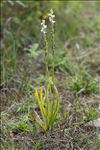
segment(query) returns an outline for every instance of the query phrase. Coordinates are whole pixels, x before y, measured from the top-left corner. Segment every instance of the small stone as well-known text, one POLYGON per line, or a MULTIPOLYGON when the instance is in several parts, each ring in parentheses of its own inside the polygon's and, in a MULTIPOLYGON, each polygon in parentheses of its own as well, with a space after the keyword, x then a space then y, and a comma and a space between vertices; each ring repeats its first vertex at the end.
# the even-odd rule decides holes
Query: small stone
POLYGON ((97 119, 89 122, 85 125, 88 126, 99 127, 100 129, 100 118, 97 119))

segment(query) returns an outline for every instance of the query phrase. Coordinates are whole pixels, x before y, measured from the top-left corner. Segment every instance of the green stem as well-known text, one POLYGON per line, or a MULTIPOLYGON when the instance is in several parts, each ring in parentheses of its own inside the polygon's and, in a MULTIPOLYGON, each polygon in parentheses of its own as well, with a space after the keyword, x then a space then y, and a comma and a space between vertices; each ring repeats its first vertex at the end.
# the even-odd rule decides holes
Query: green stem
POLYGON ((52 29, 51 33, 52 37, 52 54, 53 58, 52 71, 52 79, 54 83, 54 68, 55 70, 54 63, 54 59, 55 51, 55 47, 54 34, 54 25, 52 23, 52 29))
POLYGON ((48 63, 47 61, 48 55, 48 44, 46 36, 46 34, 44 34, 44 38, 45 46, 45 62, 46 68, 45 72, 47 79, 49 76, 48 63))

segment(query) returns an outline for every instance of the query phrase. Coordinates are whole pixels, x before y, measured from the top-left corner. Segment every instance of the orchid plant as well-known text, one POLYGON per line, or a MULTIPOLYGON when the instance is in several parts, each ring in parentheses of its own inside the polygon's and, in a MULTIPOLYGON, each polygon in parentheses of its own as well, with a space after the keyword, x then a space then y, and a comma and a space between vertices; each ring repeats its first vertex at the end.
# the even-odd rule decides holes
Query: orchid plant
MULTIPOLYGON (((60 104, 59 95, 58 91, 54 82, 54 65, 53 63, 52 70, 52 78, 50 75, 49 68, 48 70, 47 56, 49 56, 48 45, 47 36, 46 38, 47 32, 47 26, 45 20, 42 20, 41 25, 41 31, 43 35, 44 39, 45 47, 45 59, 46 71, 45 75, 47 80, 45 84, 45 90, 43 90, 43 87, 38 88, 40 89, 35 88, 35 98, 38 106, 40 110, 40 115, 34 110, 29 112, 29 117, 30 117, 32 121, 34 121, 39 125, 41 126, 44 131, 47 131, 52 128, 56 120, 57 120, 60 108, 60 104)), ((55 52, 54 34, 54 29, 55 19, 54 21, 55 16, 53 10, 51 9, 49 14, 48 14, 50 25, 51 23, 51 27, 52 45, 52 56, 54 56, 55 52)))

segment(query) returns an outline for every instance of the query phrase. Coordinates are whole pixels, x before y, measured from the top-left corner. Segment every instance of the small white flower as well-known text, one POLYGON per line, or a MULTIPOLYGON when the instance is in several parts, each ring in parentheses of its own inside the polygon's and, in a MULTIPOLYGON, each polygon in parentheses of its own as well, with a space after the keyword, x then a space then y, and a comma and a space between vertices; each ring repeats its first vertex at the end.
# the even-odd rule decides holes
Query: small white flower
POLYGON ((56 22, 54 20, 55 16, 53 10, 51 8, 49 15, 48 13, 49 19, 49 21, 53 24, 56 22))
POLYGON ((45 24, 45 20, 42 20, 41 25, 42 26, 41 31, 44 35, 46 32, 47 25, 45 24))

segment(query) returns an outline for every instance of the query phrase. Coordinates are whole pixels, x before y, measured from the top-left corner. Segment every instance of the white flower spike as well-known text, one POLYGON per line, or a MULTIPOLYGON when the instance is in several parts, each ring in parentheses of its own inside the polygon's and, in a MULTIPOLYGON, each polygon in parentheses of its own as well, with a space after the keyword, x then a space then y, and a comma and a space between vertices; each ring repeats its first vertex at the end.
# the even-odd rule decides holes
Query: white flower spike
POLYGON ((42 20, 41 25, 42 26, 41 31, 43 34, 46 34, 46 30, 47 26, 45 23, 45 20, 42 20))
POLYGON ((53 24, 56 22, 54 20, 55 16, 53 10, 51 8, 49 15, 48 13, 49 19, 49 21, 53 24))

